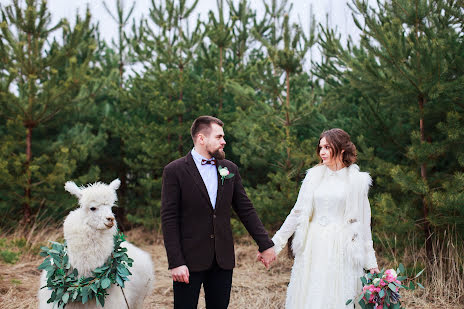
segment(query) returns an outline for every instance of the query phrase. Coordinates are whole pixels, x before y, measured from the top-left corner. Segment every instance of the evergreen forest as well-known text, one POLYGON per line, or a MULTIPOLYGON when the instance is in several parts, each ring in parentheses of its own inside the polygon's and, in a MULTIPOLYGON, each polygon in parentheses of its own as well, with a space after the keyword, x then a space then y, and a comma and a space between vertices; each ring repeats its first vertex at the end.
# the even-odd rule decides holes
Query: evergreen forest
MULTIPOLYGON (((319 163, 316 150, 320 135, 325 129, 341 128, 348 132, 357 148, 359 167, 371 174, 374 182, 369 194, 375 247, 394 243, 394 251, 406 248, 412 239, 432 258, 434 242, 451 233, 461 240, 464 234, 464 8, 462 0, 406 0, 350 1, 349 8, 361 36, 344 38, 315 11, 309 26, 292 22, 296 13, 287 0, 263 0, 265 11, 258 14, 247 0, 216 0, 216 10, 199 19, 192 15, 198 0, 153 0, 143 19, 135 21, 133 15, 134 2, 115 0, 116 8, 107 6, 107 16, 93 16, 91 11, 52 24, 50 8, 45 0, 13 0, 0 5, 0 231, 7 232, 21 225, 59 223, 76 206, 76 199, 62 189, 66 181, 73 180, 79 185, 100 181, 108 183, 118 177, 121 181, 116 212, 121 230, 140 226, 160 232, 160 204, 163 167, 168 163, 187 154, 193 146, 189 131, 192 121, 201 114, 219 117, 225 124, 227 158, 238 165, 248 194, 264 224, 273 233, 282 223, 294 204, 307 169, 319 163), (110 41, 99 33, 98 18, 112 18, 119 35, 110 41), (316 49, 320 54, 317 60, 312 54, 316 49)), ((239 220, 235 217, 231 222, 237 236, 247 234, 239 220)))

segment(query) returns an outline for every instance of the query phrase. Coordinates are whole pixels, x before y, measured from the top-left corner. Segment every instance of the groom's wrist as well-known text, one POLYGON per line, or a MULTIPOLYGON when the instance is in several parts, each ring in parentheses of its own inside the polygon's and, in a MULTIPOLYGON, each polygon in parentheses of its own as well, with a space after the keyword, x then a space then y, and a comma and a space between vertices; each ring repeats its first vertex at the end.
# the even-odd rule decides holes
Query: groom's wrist
POLYGON ((259 247, 258 251, 261 253, 265 251, 270 248, 274 247, 274 242, 270 239, 263 244, 259 245, 259 247))

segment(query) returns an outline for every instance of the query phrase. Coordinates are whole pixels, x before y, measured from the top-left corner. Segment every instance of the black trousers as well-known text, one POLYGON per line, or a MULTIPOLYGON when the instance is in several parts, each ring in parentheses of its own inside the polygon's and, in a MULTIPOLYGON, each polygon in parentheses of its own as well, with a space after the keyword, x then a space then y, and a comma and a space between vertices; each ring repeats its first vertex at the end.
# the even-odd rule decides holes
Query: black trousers
POLYGON ((229 304, 232 281, 233 270, 224 270, 219 267, 215 259, 214 259, 213 264, 209 270, 198 272, 190 272, 189 280, 189 284, 173 281, 174 299, 174 309, 195 309, 197 308, 201 285, 203 284, 205 295, 206 309, 227 309, 229 304))

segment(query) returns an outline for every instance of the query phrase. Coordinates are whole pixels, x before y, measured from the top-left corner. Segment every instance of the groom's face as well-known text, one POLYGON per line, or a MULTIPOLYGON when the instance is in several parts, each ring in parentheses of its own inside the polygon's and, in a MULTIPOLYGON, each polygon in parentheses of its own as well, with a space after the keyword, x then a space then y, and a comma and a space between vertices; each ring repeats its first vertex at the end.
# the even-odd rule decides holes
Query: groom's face
POLYGON ((205 136, 204 140, 205 144, 205 149, 209 154, 209 155, 218 159, 224 159, 225 157, 224 147, 226 143, 224 137, 224 133, 223 129, 219 124, 213 123, 210 130, 209 135, 205 136))

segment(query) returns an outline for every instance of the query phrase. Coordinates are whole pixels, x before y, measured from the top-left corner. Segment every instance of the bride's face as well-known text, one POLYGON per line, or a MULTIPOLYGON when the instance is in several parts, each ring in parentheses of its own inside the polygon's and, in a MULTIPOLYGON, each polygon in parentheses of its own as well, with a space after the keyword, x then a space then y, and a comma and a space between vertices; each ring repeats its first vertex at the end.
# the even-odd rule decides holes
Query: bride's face
POLYGON ((323 164, 331 166, 333 162, 332 156, 333 150, 331 146, 327 141, 325 137, 323 137, 320 141, 319 145, 320 149, 319 154, 322 160, 323 160, 323 164))
POLYGON ((323 161, 323 164, 334 169, 337 169, 343 166, 342 155, 344 151, 343 149, 338 157, 334 157, 334 150, 331 144, 328 143, 325 137, 323 137, 320 141, 319 145, 320 149, 319 154, 323 161))

